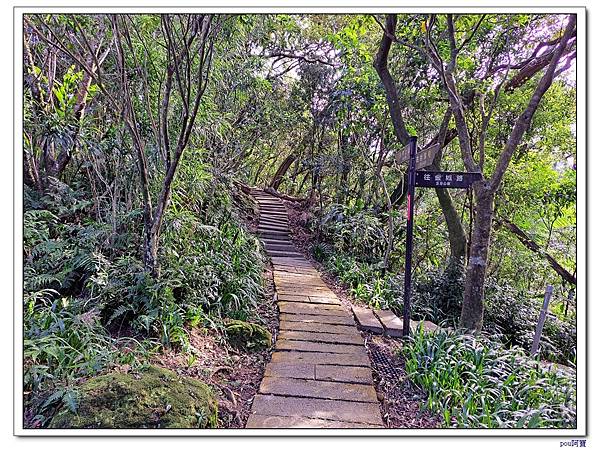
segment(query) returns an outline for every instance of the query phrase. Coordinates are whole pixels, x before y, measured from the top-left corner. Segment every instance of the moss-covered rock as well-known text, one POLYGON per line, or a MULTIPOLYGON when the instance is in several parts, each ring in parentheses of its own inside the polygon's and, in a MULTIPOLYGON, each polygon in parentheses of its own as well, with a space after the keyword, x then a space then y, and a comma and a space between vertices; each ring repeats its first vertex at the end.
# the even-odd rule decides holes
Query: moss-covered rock
POLYGON ((79 387, 79 405, 76 414, 64 410, 52 419, 50 428, 211 428, 217 426, 217 401, 209 386, 195 379, 181 376, 167 369, 152 366, 137 373, 111 373, 91 378, 79 387))
POLYGON ((229 320, 225 326, 228 340, 230 344, 236 347, 251 350, 259 350, 271 347, 272 336, 268 329, 261 325, 249 322, 238 320, 229 320))

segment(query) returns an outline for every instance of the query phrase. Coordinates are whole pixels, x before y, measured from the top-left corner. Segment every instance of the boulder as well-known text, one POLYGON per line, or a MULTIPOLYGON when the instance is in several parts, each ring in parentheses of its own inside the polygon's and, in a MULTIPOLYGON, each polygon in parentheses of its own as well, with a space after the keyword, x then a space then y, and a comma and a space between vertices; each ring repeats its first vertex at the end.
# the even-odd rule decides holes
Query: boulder
POLYGON ((229 343, 233 346, 241 349, 250 350, 262 350, 270 347, 272 342, 272 336, 267 328, 259 324, 238 320, 228 320, 225 325, 225 329, 229 343))
POLYGON ((193 378, 181 376, 170 370, 153 366, 137 372, 125 373, 114 372, 90 378, 78 388, 78 407, 75 413, 68 411, 62 411, 53 418, 50 424, 51 428, 211 428, 217 427, 217 400, 209 386, 193 378))

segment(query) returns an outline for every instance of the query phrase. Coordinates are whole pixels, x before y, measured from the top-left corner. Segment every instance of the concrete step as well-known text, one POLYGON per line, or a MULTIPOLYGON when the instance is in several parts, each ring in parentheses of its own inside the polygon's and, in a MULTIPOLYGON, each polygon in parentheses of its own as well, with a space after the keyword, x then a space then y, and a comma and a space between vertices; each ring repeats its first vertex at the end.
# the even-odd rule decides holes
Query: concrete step
POLYGON ((378 334, 384 334, 384 329, 381 323, 378 319, 370 309, 356 306, 353 306, 352 309, 354 315, 359 325, 359 328, 368 331, 378 334))

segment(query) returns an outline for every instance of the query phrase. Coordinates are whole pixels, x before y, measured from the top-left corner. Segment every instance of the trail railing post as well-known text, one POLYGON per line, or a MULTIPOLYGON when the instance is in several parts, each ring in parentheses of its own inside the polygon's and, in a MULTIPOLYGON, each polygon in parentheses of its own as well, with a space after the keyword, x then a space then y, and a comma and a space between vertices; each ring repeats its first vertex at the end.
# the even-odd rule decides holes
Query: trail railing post
POLYGON ((407 212, 406 250, 405 255, 404 301, 403 306, 403 337, 408 337, 410 333, 410 304, 412 259, 413 241, 414 202, 414 197, 416 173, 416 168, 417 138, 413 135, 409 140, 410 156, 408 170, 407 212))
POLYGON ((540 314, 538 322, 534 336, 531 349, 531 355, 533 356, 537 353, 539 349, 539 345, 544 324, 546 317, 550 299, 552 295, 553 291, 553 285, 547 285, 542 308, 540 314))

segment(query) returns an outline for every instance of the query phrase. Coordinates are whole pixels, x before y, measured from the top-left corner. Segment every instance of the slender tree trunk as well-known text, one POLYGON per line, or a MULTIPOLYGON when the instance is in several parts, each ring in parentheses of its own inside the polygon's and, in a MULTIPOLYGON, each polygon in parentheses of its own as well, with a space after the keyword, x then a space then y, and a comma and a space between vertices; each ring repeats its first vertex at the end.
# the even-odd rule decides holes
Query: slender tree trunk
MULTIPOLYGON (((444 188, 436 188, 435 191, 444 216, 448 232, 451 254, 450 261, 450 265, 459 262, 465 257, 466 251, 466 238, 461 218, 457 212, 448 190, 444 188)), ((452 114, 451 108, 447 108, 438 135, 435 139, 440 147, 440 149, 434 159, 432 166, 433 170, 439 171, 442 154, 443 149, 446 145, 448 137, 453 137, 453 133, 448 133, 448 127, 452 114)))
POLYGON ((475 188, 476 202, 473 233, 471 243, 469 261, 466 272, 464 297, 460 320, 460 327, 466 329, 480 331, 483 325, 484 295, 484 287, 493 212, 493 192, 483 187, 475 188))
POLYGON ((466 238, 461 219, 455 208, 449 193, 447 189, 441 188, 436 188, 435 190, 444 216, 447 227, 451 254, 451 258, 452 262, 457 262, 464 258, 466 254, 466 238))
POLYGON ((531 238, 527 235, 528 234, 515 224, 506 219, 501 218, 499 221, 503 225, 517 237, 521 243, 529 249, 547 260, 552 268, 564 281, 576 286, 576 277, 570 274, 567 269, 562 266, 552 256, 531 238))
POLYGON ((270 184, 273 189, 278 190, 283 180, 285 175, 289 169, 292 164, 297 158, 295 154, 291 154, 286 157, 277 170, 270 184))

